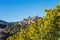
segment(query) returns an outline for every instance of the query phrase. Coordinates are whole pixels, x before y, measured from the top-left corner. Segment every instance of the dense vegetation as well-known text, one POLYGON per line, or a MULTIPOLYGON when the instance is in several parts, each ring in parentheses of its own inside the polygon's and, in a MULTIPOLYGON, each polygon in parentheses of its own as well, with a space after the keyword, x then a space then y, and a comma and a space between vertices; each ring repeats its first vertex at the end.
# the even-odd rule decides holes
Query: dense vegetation
POLYGON ((21 31, 19 32, 15 34, 14 34, 5 40, 59 40, 60 36, 60 5, 57 5, 55 9, 51 9, 47 10, 45 8, 46 16, 45 17, 38 19, 38 21, 31 24, 32 25, 24 29, 20 28, 22 29, 18 29, 21 31))

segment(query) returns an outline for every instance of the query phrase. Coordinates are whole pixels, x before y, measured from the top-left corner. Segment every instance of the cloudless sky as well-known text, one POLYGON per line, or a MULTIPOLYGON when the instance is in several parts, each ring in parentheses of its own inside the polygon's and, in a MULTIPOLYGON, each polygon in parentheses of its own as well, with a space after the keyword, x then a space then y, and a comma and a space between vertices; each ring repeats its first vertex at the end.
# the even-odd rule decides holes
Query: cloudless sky
POLYGON ((0 0, 0 20, 3 20, 9 22, 14 22, 23 20, 24 18, 28 18, 30 16, 37 16, 37 15, 42 17, 46 15, 45 14, 44 9, 50 9, 55 8, 56 5, 60 3, 60 0, 0 0))

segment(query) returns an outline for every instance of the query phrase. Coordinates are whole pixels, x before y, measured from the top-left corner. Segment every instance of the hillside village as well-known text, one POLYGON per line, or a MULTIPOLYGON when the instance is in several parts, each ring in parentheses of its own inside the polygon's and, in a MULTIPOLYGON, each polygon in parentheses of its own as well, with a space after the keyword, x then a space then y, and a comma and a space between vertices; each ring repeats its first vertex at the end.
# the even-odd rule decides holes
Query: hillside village
POLYGON ((18 21, 19 22, 11 23, 12 25, 8 24, 9 23, 2 20, 0 21, 0 39, 9 37, 11 34, 14 34, 14 31, 16 34, 19 31, 19 26, 22 28, 22 27, 25 28, 31 25, 33 23, 38 21, 38 19, 42 19, 42 17, 35 16, 35 17, 28 17, 27 19, 24 19, 23 21, 18 21), (17 25, 18 29, 17 32, 15 32, 16 29, 14 30, 14 27, 11 26, 16 26, 17 25), (13 29, 13 30, 9 30, 10 28, 13 29), (8 30, 5 29, 7 28, 8 30), (20 25, 18 26, 18 25, 20 25), (10 34, 10 33, 12 33, 10 34))

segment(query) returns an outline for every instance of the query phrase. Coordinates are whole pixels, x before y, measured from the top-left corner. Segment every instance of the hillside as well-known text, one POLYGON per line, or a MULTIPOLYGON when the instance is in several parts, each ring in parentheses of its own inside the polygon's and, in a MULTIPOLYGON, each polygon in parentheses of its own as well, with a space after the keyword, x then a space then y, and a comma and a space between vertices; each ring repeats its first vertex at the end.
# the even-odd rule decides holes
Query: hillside
POLYGON ((20 30, 22 27, 24 29, 31 25, 32 23, 37 22, 39 18, 42 18, 37 16, 35 17, 29 17, 26 19, 21 20, 23 21, 13 22, 8 22, 1 20, 0 21, 0 38, 4 38, 1 40, 3 40, 9 37, 9 36, 17 33, 21 31, 20 30))

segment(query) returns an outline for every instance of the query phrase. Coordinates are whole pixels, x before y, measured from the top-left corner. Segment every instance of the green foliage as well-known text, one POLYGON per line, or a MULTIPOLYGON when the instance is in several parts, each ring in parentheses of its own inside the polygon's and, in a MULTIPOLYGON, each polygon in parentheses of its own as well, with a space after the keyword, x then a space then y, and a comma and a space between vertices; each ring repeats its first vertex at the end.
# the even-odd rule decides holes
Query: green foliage
POLYGON ((58 10, 60 10, 60 6, 58 4, 59 7, 55 7, 58 9, 56 9, 44 10, 48 13, 46 13, 46 17, 38 19, 38 21, 34 23, 30 24, 32 25, 24 29, 19 29, 21 30, 18 34, 14 34, 14 35, 6 39, 9 40, 59 40, 60 36, 59 37, 60 33, 60 11, 58 10))

